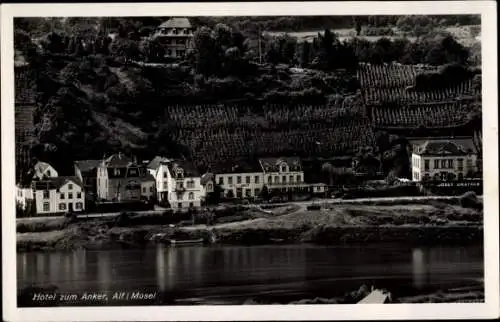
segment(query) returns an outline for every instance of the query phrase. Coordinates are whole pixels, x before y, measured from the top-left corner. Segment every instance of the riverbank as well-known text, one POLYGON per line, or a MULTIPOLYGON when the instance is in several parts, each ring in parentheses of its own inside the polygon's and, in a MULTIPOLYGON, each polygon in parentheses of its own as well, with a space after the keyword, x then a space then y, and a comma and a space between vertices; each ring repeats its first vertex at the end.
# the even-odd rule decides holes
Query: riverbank
POLYGON ((167 224, 169 215, 137 216, 125 220, 117 218, 102 218, 89 220, 73 221, 63 218, 53 218, 42 221, 18 224, 17 231, 17 252, 72 250, 80 248, 101 249, 123 245, 127 247, 138 247, 148 243, 151 236, 160 233, 164 235, 164 239, 174 238, 180 234, 185 238, 204 238, 207 242, 210 236, 216 236, 216 243, 224 244, 255 245, 282 243, 305 243, 328 244, 389 242, 402 242, 406 244, 483 243, 483 210, 477 207, 469 208, 459 204, 432 201, 427 204, 420 203, 386 204, 337 204, 325 205, 322 209, 309 210, 304 206, 291 208, 286 206, 270 211, 260 211, 249 209, 239 211, 237 216, 233 216, 233 221, 225 221, 210 226, 201 225, 173 228, 167 224))

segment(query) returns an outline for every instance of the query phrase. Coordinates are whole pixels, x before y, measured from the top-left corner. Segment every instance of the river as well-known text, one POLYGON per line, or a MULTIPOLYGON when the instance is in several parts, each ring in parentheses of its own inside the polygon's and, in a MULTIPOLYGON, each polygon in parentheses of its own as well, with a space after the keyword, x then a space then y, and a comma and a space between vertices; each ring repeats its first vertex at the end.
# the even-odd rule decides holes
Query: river
POLYGON ((402 245, 383 244, 370 246, 326 246, 302 245, 256 246, 249 247, 239 246, 182 247, 176 248, 160 245, 139 249, 91 250, 80 250, 72 252, 38 253, 21 253, 17 255, 17 275, 18 287, 55 285, 60 292, 98 292, 156 291, 169 295, 162 300, 164 304, 240 304, 249 299, 254 299, 268 303, 283 303, 296 300, 319 297, 332 298, 357 289, 363 284, 386 288, 395 295, 406 296, 455 287, 468 286, 483 278, 483 251, 481 246, 439 246, 428 248, 413 248, 402 245))

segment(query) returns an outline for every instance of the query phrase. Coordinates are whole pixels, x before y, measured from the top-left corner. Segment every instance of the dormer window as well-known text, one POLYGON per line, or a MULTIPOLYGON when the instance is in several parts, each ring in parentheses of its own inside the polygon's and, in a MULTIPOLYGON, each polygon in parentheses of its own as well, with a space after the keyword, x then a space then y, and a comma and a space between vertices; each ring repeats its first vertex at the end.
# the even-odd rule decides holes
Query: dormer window
POLYGON ((287 172, 287 168, 286 165, 282 165, 281 168, 281 172, 287 172))
POLYGON ((175 28, 173 28, 172 31, 173 34, 176 35, 178 34, 178 30, 175 28))
POLYGON ((114 171, 114 175, 117 176, 121 175, 120 174, 120 169, 116 169, 115 167, 114 171))
POLYGON ((47 176, 50 177, 51 175, 51 174, 50 170, 47 170, 47 176))

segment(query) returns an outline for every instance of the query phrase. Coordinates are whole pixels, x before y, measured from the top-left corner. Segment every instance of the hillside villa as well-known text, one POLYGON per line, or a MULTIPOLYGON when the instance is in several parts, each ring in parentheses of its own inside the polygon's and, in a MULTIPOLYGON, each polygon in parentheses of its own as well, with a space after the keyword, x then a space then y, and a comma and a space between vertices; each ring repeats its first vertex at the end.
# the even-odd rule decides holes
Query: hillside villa
POLYGON ((194 30, 190 22, 187 18, 171 18, 158 26, 151 38, 157 40, 165 46, 166 57, 175 58, 184 58, 188 50, 192 45, 192 41, 194 30))

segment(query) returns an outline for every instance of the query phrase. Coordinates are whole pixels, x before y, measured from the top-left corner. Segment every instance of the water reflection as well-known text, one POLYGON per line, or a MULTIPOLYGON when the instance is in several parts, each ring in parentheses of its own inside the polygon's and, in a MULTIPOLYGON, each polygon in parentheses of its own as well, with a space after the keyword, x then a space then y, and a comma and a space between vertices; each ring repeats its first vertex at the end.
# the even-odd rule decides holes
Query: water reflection
POLYGON ((389 283, 414 289, 423 289, 431 285, 439 286, 451 283, 457 283, 470 278, 483 278, 482 247, 461 247, 410 248, 398 245, 390 247, 386 245, 369 247, 349 246, 337 247, 291 246, 241 247, 167 247, 160 245, 142 250, 128 249, 50 253, 29 253, 17 254, 19 286, 34 284, 54 284, 62 290, 78 292, 93 290, 120 291, 155 286, 162 291, 174 291, 191 292, 193 296, 222 296, 227 293, 238 294, 268 293, 277 291, 288 292, 304 292, 308 294, 318 294, 318 290, 329 290, 325 296, 332 296, 333 292, 349 291, 365 283, 389 283))

